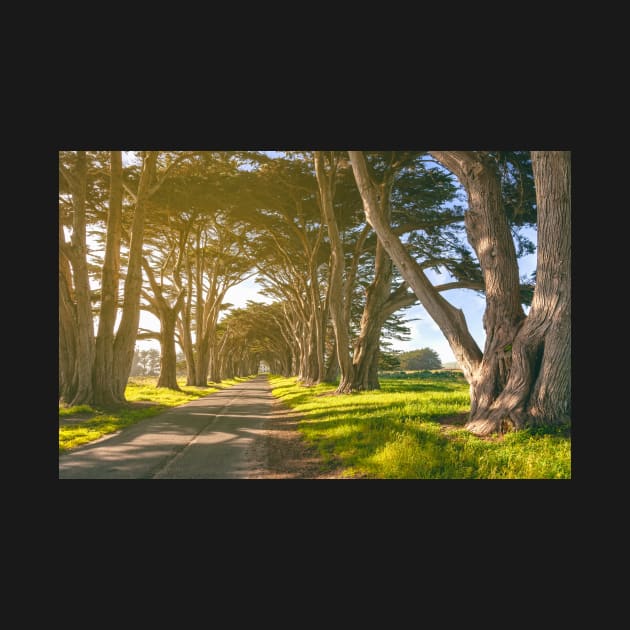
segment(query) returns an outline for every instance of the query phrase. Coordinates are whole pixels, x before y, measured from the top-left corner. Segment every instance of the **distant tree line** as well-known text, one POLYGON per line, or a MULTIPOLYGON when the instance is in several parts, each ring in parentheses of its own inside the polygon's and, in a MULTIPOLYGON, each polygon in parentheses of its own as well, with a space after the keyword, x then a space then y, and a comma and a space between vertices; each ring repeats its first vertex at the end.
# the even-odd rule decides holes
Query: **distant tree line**
POLYGON ((405 370, 427 370, 442 369, 442 363, 438 354, 431 348, 426 347, 424 348, 400 353, 400 369, 405 370))

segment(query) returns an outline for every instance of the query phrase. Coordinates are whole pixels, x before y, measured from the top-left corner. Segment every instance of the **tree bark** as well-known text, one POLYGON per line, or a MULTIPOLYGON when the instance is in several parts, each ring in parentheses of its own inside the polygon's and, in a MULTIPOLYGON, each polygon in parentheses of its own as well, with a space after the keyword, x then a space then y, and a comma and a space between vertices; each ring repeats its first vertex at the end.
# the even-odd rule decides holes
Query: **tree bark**
POLYGON ((429 283, 419 266, 392 232, 379 207, 378 193, 370 179, 363 155, 359 152, 350 152, 353 167, 368 219, 403 276, 446 337, 471 386, 471 412, 467 428, 479 436, 513 427, 518 429, 533 423, 566 422, 570 413, 570 157, 566 152, 532 152, 539 218, 539 236, 537 282, 529 318, 525 318, 521 307, 516 252, 502 205, 500 179, 490 158, 482 153, 458 152, 432 152, 433 156, 458 177, 468 192, 469 208, 465 220, 469 241, 477 253, 484 277, 487 305, 484 317, 486 340, 483 356, 470 336, 463 315, 438 295, 438 289, 429 283))
POLYGON ((483 321, 486 337, 482 360, 471 382, 471 408, 469 424, 473 428, 476 417, 485 417, 489 409, 505 386, 510 370, 510 355, 504 349, 510 347, 525 318, 521 303, 518 264, 513 240, 503 205, 500 176, 493 160, 477 153, 460 151, 446 152, 433 151, 431 155, 457 176, 468 193, 469 208, 465 215, 465 224, 469 242, 477 254, 484 277, 486 304, 483 321))
POLYGON ((157 387, 162 387, 180 391, 177 381, 176 348, 175 341, 175 328, 177 315, 176 308, 166 310, 161 314, 160 319, 161 326, 160 333, 160 344, 161 348, 160 367, 160 372, 158 380, 157 387))
POLYGON ((59 225, 59 242, 60 246, 59 261, 59 399, 62 404, 69 404, 73 399, 77 389, 76 354, 76 340, 77 332, 76 311, 72 293, 72 275, 68 258, 63 251, 66 245, 61 219, 59 225))
POLYGON ((339 374, 339 365, 337 355, 336 341, 333 339, 331 351, 327 361, 326 367, 324 375, 323 382, 330 383, 335 383, 337 378, 339 374))
POLYGON ((319 189, 322 216, 327 226, 331 250, 331 262, 329 278, 329 310, 335 336, 335 341, 340 372, 340 382, 336 393, 344 393, 352 390, 354 371, 353 365, 349 354, 350 341, 349 336, 349 323, 345 316, 346 311, 344 301, 344 272, 345 262, 343 244, 339 231, 334 209, 334 179, 336 175, 336 158, 331 152, 328 157, 329 166, 327 169, 323 151, 314 151, 315 170, 319 189))
POLYGON ((72 175, 72 182, 73 228, 71 240, 71 261, 74 284, 74 296, 77 328, 76 335, 76 374, 77 384, 76 391, 70 403, 72 405, 88 404, 92 402, 92 370, 94 359, 94 327, 92 314, 91 295, 87 259, 86 226, 87 170, 87 156, 85 151, 77 151, 77 162, 72 175))
POLYGON ((511 350, 512 364, 506 386, 485 415, 478 415, 467 427, 480 436, 510 427, 519 429, 529 425, 566 423, 570 422, 571 406, 571 354, 570 350, 571 280, 571 185, 570 152, 556 151, 532 151, 532 158, 538 213, 538 244, 536 285, 529 315, 514 341, 511 350))
POLYGON ((114 344, 114 365, 112 375, 112 387, 114 395, 118 400, 125 401, 124 393, 131 369, 140 316, 140 301, 142 286, 142 262, 145 220, 149 189, 154 179, 158 154, 158 151, 147 151, 143 161, 143 166, 138 189, 137 198, 131 232, 128 267, 124 287, 124 297, 122 318, 117 332, 114 344))
POLYGON ((192 321, 193 285, 193 273, 188 252, 185 252, 186 284, 186 296, 184 306, 177 323, 180 342, 185 358, 187 374, 187 380, 186 384, 190 386, 194 385, 196 381, 196 371, 194 351, 191 328, 192 321))
POLYGON ((98 329, 96 341, 93 383, 93 401, 95 405, 110 406, 123 402, 115 395, 112 378, 114 361, 114 330, 117 311, 120 268, 120 254, 123 188, 122 151, 110 151, 110 191, 105 256, 102 272, 101 293, 101 304, 98 329))
POLYGON ((160 371, 157 386, 180 391, 177 379, 175 334, 177 318, 184 304, 186 292, 182 287, 173 305, 165 298, 162 285, 158 283, 154 273, 147 259, 143 257, 142 265, 149 280, 153 295, 144 294, 149 303, 149 309, 160 319, 160 330, 159 339, 161 348, 160 361, 160 371))
POLYGON ((380 389, 380 384, 378 378, 378 362, 380 351, 381 330, 389 314, 384 317, 385 305, 390 296, 393 268, 391 259, 387 254, 378 237, 375 256, 374 279, 366 291, 366 299, 361 319, 359 334, 354 346, 353 362, 354 368, 354 378, 351 389, 357 391, 380 389))

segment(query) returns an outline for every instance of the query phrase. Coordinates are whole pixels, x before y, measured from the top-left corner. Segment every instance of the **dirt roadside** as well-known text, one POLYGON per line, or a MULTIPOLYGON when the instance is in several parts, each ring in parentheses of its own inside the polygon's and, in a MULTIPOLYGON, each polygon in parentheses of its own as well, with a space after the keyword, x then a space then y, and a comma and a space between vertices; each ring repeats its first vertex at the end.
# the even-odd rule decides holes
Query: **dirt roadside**
POLYGON ((266 421, 264 433, 257 439, 253 450, 257 463, 258 473, 251 478, 262 479, 341 479, 342 468, 336 463, 325 464, 315 447, 308 445, 302 436, 297 430, 298 423, 301 418, 300 414, 288 408, 278 399, 274 399, 271 417, 266 421))

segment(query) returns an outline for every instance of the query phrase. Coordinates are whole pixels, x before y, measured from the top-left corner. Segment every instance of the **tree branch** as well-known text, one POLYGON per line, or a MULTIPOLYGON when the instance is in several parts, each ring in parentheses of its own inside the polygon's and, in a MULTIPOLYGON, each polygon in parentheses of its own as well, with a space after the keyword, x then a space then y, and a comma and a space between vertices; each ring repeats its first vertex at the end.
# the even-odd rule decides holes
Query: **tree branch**
POLYGON ((160 334, 154 331, 150 331, 147 329, 139 328, 137 333, 136 339, 151 339, 160 340, 160 334))
POLYGON ((485 291, 485 286, 482 282, 466 281, 457 281, 434 286, 436 290, 442 292, 454 289, 462 289, 460 288, 471 289, 477 291, 485 291))
POLYGON ((123 187, 131 197, 135 204, 136 202, 137 204, 138 199, 137 195, 131 190, 127 184, 123 182, 123 187))
POLYGON ((150 197, 158 191, 168 177, 173 168, 184 160, 190 157, 188 154, 181 154, 169 165, 164 173, 160 179, 153 187, 149 189, 148 193, 148 197, 150 197))
POLYGON ((64 241, 60 241, 59 245, 61 253, 73 264, 74 258, 74 250, 71 245, 64 241))
POLYGON ((416 223, 411 223, 392 228, 392 233, 398 236, 417 230, 425 230, 434 227, 449 225, 464 221, 464 215, 450 215, 450 216, 424 222, 416 223))
POLYGON ((59 165, 59 171, 66 181, 69 186, 71 191, 75 188, 76 184, 76 180, 71 172, 60 162, 59 165))

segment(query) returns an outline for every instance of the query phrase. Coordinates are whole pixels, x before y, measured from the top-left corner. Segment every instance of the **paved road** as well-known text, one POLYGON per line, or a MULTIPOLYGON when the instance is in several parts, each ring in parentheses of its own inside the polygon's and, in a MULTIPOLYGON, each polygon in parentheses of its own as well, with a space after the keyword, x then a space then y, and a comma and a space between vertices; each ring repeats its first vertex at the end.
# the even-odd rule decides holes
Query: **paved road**
POLYGON ((262 434, 265 421, 271 416, 273 398, 266 376, 259 376, 253 380, 241 383, 135 424, 115 434, 78 448, 59 457, 59 478, 182 478, 251 478, 257 473, 253 445, 255 438, 262 434))

